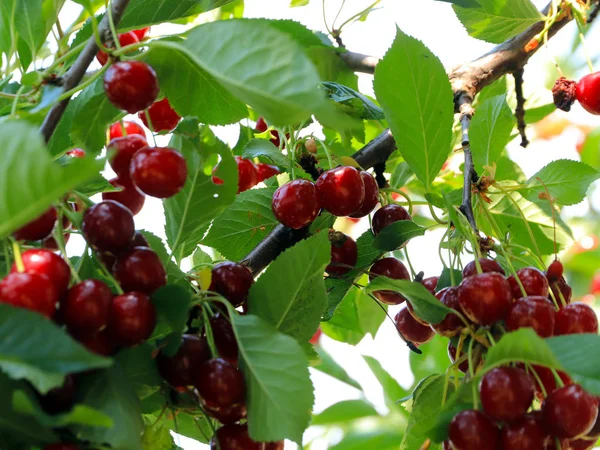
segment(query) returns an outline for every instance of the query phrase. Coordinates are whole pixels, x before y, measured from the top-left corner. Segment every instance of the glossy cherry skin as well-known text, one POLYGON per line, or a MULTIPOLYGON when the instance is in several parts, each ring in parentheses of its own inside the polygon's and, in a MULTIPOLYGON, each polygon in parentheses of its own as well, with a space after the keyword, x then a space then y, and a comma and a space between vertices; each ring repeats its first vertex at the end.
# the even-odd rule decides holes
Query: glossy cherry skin
POLYGON ((187 165, 183 156, 176 150, 168 147, 160 148, 155 148, 147 147, 140 150, 133 156, 130 166, 130 175, 136 187, 143 193, 150 196, 158 198, 168 198, 173 196, 182 190, 187 178, 187 165))
POLYGON ((590 333, 598 334, 598 319, 593 309, 584 303, 577 302, 566 306, 556 314, 556 321, 554 330, 554 334, 558 336, 560 335, 590 333))
POLYGON ((110 102, 116 107, 126 111, 131 114, 136 113, 145 109, 152 105, 158 96, 159 90, 158 80, 155 72, 148 64, 138 61, 122 61, 114 64, 105 72, 104 79, 104 86, 105 92, 110 102))
POLYGON ((556 312, 554 305, 544 296, 528 296, 517 300, 509 306, 508 312, 505 320, 507 331, 514 331, 520 328, 532 328, 541 337, 549 337, 553 335, 555 326, 556 312))
POLYGON ((524 415, 513 422, 505 424, 502 429, 501 436, 501 446, 502 450, 544 450, 546 438, 547 436, 540 419, 532 415, 524 415))
POLYGON ((434 277, 430 277, 423 279, 421 283, 433 294, 435 295, 436 288, 439 281, 439 277, 435 276, 434 277))
POLYGON ((183 334, 181 345, 175 355, 171 356, 166 356, 161 350, 156 358, 156 362, 159 373, 164 380, 174 387, 183 387, 193 384, 193 374, 197 367, 209 360, 211 356, 209 347, 206 340, 195 335, 187 334, 183 334))
POLYGON ((144 40, 147 36, 150 30, 150 27, 145 27, 140 29, 134 30, 131 32, 135 33, 139 40, 140 41, 144 40))
POLYGON ((250 160, 241 158, 240 156, 235 156, 235 160, 237 165, 238 171, 238 193, 243 192, 253 187, 259 182, 259 178, 257 168, 255 164, 250 160))
MULTIPOLYGON (((410 275, 407 269, 401 261, 392 257, 387 257, 376 261, 370 268, 369 280, 371 281, 378 276, 384 276, 388 278, 410 280, 410 275)), ((383 303, 390 305, 396 305, 400 304, 406 300, 402 295, 396 292, 388 290, 383 290, 379 291, 374 291, 373 294, 377 299, 383 303)))
POLYGON ((213 337, 219 356, 237 367, 239 350, 236 338, 230 322, 223 314, 218 313, 210 319, 210 324, 213 337))
POLYGON ((8 274, 0 283, 0 303, 6 303, 16 307, 28 309, 42 314, 48 317, 52 317, 56 310, 56 304, 60 298, 55 284, 47 276, 40 273, 32 272, 17 272, 8 274))
MULTIPOLYGON (((452 337, 458 335, 465 327, 465 326, 461 319, 456 314, 448 314, 442 321, 437 324, 431 324, 432 329, 438 334, 447 337, 452 337)), ((436 294, 436 298, 444 305, 456 311, 460 311, 460 307, 458 297, 458 287, 449 287, 443 289, 436 294)))
POLYGON ((318 344, 323 333, 321 328, 319 327, 313 335, 309 341, 312 345, 316 345, 318 344))
POLYGON ((115 343, 124 347, 131 347, 141 343, 148 339, 151 335, 156 324, 156 311, 148 296, 140 292, 130 292, 114 297, 111 307, 108 331, 109 335, 115 343))
POLYGON ((40 405, 45 412, 52 415, 66 412, 72 409, 76 399, 77 392, 77 388, 74 377, 71 375, 66 375, 63 385, 48 391, 46 394, 39 396, 40 405))
POLYGON ((264 450, 264 443, 259 443, 254 441, 249 437, 247 424, 231 424, 229 425, 225 425, 218 429, 211 441, 211 450, 264 450))
POLYGON ((235 306, 239 306, 247 300, 250 288, 255 281, 251 273, 246 267, 234 262, 225 261, 215 265, 212 270, 211 282, 209 290, 220 294, 235 306))
POLYGON ((76 333, 94 334, 104 328, 108 325, 110 311, 113 295, 109 287, 103 281, 92 279, 86 279, 75 285, 70 289, 66 298, 60 303, 60 309, 63 320, 68 329, 76 333))
MULTIPOLYGON (((128 33, 119 34, 118 37, 121 48, 122 47, 133 44, 139 42, 139 37, 133 32, 126 32, 128 33)), ((109 55, 103 51, 99 51, 96 55, 96 58, 103 67, 108 61, 109 55)))
POLYGON ((562 264, 559 260, 554 260, 548 267, 546 274, 546 276, 549 282, 553 282, 558 281, 562 278, 564 272, 564 268, 562 264))
POLYGON ((257 176, 257 182, 261 182, 276 175, 281 173, 278 167, 273 165, 270 165, 263 163, 256 164, 257 176))
POLYGON ((128 248, 130 245, 134 236, 135 228, 133 216, 130 210, 121 204, 111 200, 107 200, 90 207, 84 214, 82 224, 82 231, 86 239, 90 245, 99 250, 113 252, 117 253, 128 248))
POLYGON ((207 415, 214 418, 222 424, 224 425, 231 424, 238 422, 246 417, 247 413, 246 405, 242 403, 238 403, 224 408, 215 407, 207 404, 203 399, 201 403, 203 409, 207 415))
POLYGON ((41 215, 13 233, 14 239, 30 241, 41 240, 50 235, 57 220, 57 214, 56 209, 52 206, 41 215))
MULTIPOLYGON (((62 257, 48 250, 40 249, 34 249, 23 252, 22 256, 23 264, 26 272, 33 272, 45 275, 55 284, 58 294, 61 295, 67 290, 70 280, 70 269, 68 265, 62 257)), ((11 273, 17 273, 17 268, 15 263, 11 268, 11 273)))
POLYGON ((534 383, 528 374, 523 369, 508 367, 498 367, 485 374, 480 385, 480 393, 483 409, 487 415, 493 419, 501 421, 509 421, 514 420, 525 413, 531 405, 534 397, 534 383))
POLYGON ((563 305, 562 300, 563 298, 566 304, 568 304, 571 302, 572 294, 572 288, 568 285, 563 277, 557 282, 550 283, 550 287, 560 309, 563 305), (562 294, 562 298, 561 300, 561 296, 562 294))
POLYGON ((128 121, 124 121, 122 126, 120 122, 113 123, 109 130, 109 141, 118 138, 125 136, 123 132, 123 125, 125 129, 126 136, 135 135, 139 135, 145 138, 146 136, 144 129, 138 124, 134 122, 128 121))
POLYGON ((330 233, 331 249, 331 262, 326 268, 327 273, 335 275, 342 275, 353 269, 345 266, 353 266, 356 264, 358 257, 358 248, 356 242, 351 238, 339 232, 330 233))
POLYGON ((600 113, 600 73, 596 72, 585 76, 580 79, 576 86, 576 98, 584 109, 592 114, 599 115, 600 113))
POLYGON ((118 348, 116 344, 112 341, 107 332, 104 330, 94 334, 83 334, 79 335, 75 334, 74 337, 76 340, 90 351, 101 356, 109 357, 115 354, 118 348))
POLYGON ((121 188, 121 191, 115 192, 106 192, 102 193, 102 200, 112 200, 117 202, 128 208, 131 212, 134 215, 138 214, 143 208, 145 201, 145 196, 139 192, 133 184, 130 179, 114 178, 108 181, 116 188, 121 188))
POLYGON ((160 259, 156 253, 150 249, 145 247, 135 247, 134 249, 118 257, 117 261, 114 267, 114 276, 125 291, 136 291, 145 293, 150 295, 159 288, 166 285, 166 271, 160 259))
MULTIPOLYGON (((549 286, 548 281, 544 273, 537 269, 532 267, 528 267, 517 270, 517 274, 526 292, 527 296, 542 296, 547 297, 549 293, 549 286)), ((512 275, 508 280, 511 286, 513 297, 516 299, 523 297, 522 292, 517 282, 512 275)))
POLYGON ((47 446, 42 450, 81 450, 79 449, 81 448, 74 444, 62 443, 56 443, 47 446))
POLYGON ((312 223, 318 216, 321 209, 321 202, 315 184, 307 180, 301 179, 296 179, 285 184, 279 187, 275 192, 272 199, 272 209, 277 220, 284 225, 293 229, 300 229, 312 223))
POLYGON ((137 134, 132 134, 125 137, 115 138, 111 140, 106 151, 112 155, 109 161, 111 167, 121 179, 126 179, 130 177, 130 165, 133 155, 139 150, 148 146, 145 136, 137 134))
MULTIPOLYGON (((448 356, 453 365, 456 360, 457 350, 457 348, 453 346, 451 342, 450 343, 449 341, 447 350, 448 352, 448 356)), ((469 364, 467 359, 466 359, 458 365, 458 369, 463 373, 467 373, 469 369, 469 364)), ((465 351, 463 348, 463 351, 460 356, 461 358, 465 355, 465 351)))
POLYGON ((147 240, 144 236, 143 234, 138 231, 136 231, 132 242, 132 246, 135 247, 145 247, 150 248, 150 246, 147 240))
POLYGON ((71 150, 66 152, 66 156, 67 155, 73 158, 84 158, 85 156, 85 152, 83 149, 77 148, 75 148, 71 150))
POLYGON ((458 295, 460 306, 463 312, 470 320, 481 325, 488 326, 504 318, 509 307, 512 301, 512 295, 509 282, 502 275, 496 272, 491 272, 471 276, 464 279, 459 286, 458 295))
MULTIPOLYGON (((479 261, 481 267, 482 273, 486 273, 495 272, 505 275, 505 271, 504 270, 497 261, 491 259, 485 258, 480 258, 479 261)), ((470 261, 463 269, 462 275, 464 279, 465 278, 478 274, 477 267, 475 261, 470 261)))
POLYGON ((401 206, 394 204, 389 204, 376 211, 372 220, 372 230, 375 235, 379 234, 382 230, 393 223, 403 220, 412 220, 412 218, 406 209, 401 206))
POLYGON ((379 192, 379 188, 375 179, 370 173, 365 171, 361 171, 360 174, 362 180, 365 188, 365 196, 363 202, 358 210, 354 213, 349 216, 353 218, 358 218, 365 217, 374 210, 379 200, 378 197, 379 192))
POLYGON ((357 212, 364 201, 365 197, 365 189, 363 181, 359 171, 353 167, 349 166, 341 166, 327 171, 321 174, 315 183, 321 199, 321 206, 335 216, 348 216, 357 212))
POLYGON ((181 118, 171 106, 167 98, 163 98, 163 99, 155 103, 147 109, 150 116, 151 125, 148 121, 145 110, 138 113, 138 117, 141 119, 145 126, 155 132, 171 131, 175 129, 181 118))
POLYGON ((548 432, 557 437, 570 439, 588 433, 593 427, 598 415, 598 402, 595 397, 583 390, 581 386, 577 384, 573 384, 558 389, 552 393, 548 395, 542 406, 543 419, 548 432))
MULTIPOLYGON (((259 117, 257 120, 255 130, 260 133, 263 133, 267 131, 269 127, 263 117, 259 117)), ((271 133, 273 137, 269 140, 272 144, 279 148, 281 144, 280 136, 278 131, 272 129, 271 133)))
POLYGON ((486 415, 479 411, 473 410, 467 410, 459 413, 453 418, 449 426, 449 438, 455 450, 500 450, 500 431, 497 427, 486 415))
POLYGON ((407 340, 418 346, 429 341, 434 337, 435 333, 429 326, 423 325, 416 320, 414 318, 410 313, 407 308, 402 308, 397 314, 394 319, 397 329, 402 335, 407 340))
POLYGON ((205 362, 197 367, 193 375, 193 383, 200 395, 206 403, 214 407, 225 408, 243 402, 246 390, 245 385, 244 378, 241 371, 233 365, 221 358, 215 358, 205 362))
MULTIPOLYGON (((532 365, 533 370, 535 371, 535 375, 530 373, 531 378, 534 380, 536 392, 536 395, 541 402, 545 397, 543 394, 542 385, 547 395, 549 395, 560 387, 556 384, 556 380, 551 370, 546 367, 536 365, 532 365)), ((567 374, 561 371, 557 371, 558 374, 564 386, 573 384, 573 382, 567 374)))

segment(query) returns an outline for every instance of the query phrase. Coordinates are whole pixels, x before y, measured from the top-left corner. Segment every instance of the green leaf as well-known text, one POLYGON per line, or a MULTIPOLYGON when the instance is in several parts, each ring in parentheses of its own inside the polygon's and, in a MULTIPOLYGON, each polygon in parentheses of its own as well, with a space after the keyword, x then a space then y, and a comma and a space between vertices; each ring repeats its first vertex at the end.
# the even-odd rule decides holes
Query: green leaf
POLYGON ((320 362, 312 368, 328 375, 333 378, 357 389, 362 391, 361 385, 349 375, 345 369, 341 366, 321 347, 317 346, 315 348, 320 360, 320 362))
POLYGON ((502 94, 488 99, 482 102, 471 122, 469 129, 469 136, 474 163, 478 172, 482 171, 484 166, 490 166, 497 161, 502 152, 511 139, 511 133, 514 127, 515 121, 511 110, 506 101, 506 94, 502 94))
POLYGON ((456 286, 462 281, 462 271, 457 269, 452 269, 444 267, 441 274, 436 287, 436 291, 439 291, 445 287, 456 286), (452 281, 453 278, 454 284, 452 281))
POLYGON ((331 450, 362 450, 366 449, 389 450, 397 450, 402 440, 403 434, 399 431, 394 429, 390 430, 384 429, 385 430, 375 429, 377 430, 363 431, 352 431, 346 435, 345 435, 343 440, 337 444, 328 448, 331 450))
POLYGON ((43 142, 38 130, 25 122, 13 121, 0 124, 0 140, 3 144, 2 158, 0 162, 0 196, 4 199, 0 204, 0 237, 4 237, 39 216, 57 199, 99 172, 100 163, 89 158, 79 159, 63 168, 52 162, 43 142))
POLYGON ((325 286, 323 279, 325 268, 331 260, 331 245, 328 238, 328 231, 324 231, 316 235, 300 242, 280 255, 266 270, 251 287, 249 295, 249 313, 256 315, 272 325, 279 331, 295 338, 301 342, 309 341, 319 325, 321 315, 327 305, 325 286))
POLYGON ((452 6, 458 17, 471 36, 490 42, 499 44, 524 31, 535 23, 539 22, 544 18, 530 0, 477 0, 480 5, 476 7, 466 8, 456 5, 452 6))
POLYGON ((344 85, 335 82, 325 81, 321 83, 325 89, 327 97, 337 103, 343 105, 349 109, 345 110, 352 115, 364 120, 380 120, 384 119, 384 114, 382 109, 371 100, 362 94, 344 85))
POLYGON ((478 2, 478 0, 436 0, 438 1, 447 2, 445 3, 450 3, 466 8, 475 8, 480 6, 478 2))
POLYGON ((406 185, 410 177, 414 174, 409 165, 405 162, 401 162, 401 163, 397 165, 391 175, 390 182, 390 188, 400 189, 406 185))
MULTIPOLYGON (((47 24, 47 18, 44 13, 50 14, 53 12, 48 9, 52 9, 54 13, 54 18, 56 18, 58 4, 62 5, 62 2, 54 2, 54 0, 17 0, 14 20, 15 30, 18 34, 26 43, 32 55, 36 55, 43 44, 50 29, 47 24)), ((49 25, 52 26, 53 22, 49 25)))
POLYGON ((310 412, 314 399, 314 394, 308 371, 306 356, 296 341, 292 338, 276 331, 274 327, 258 317, 251 315, 242 316, 235 314, 231 320, 238 341, 241 359, 240 366, 245 378, 247 389, 247 402, 249 431, 251 438, 257 441, 275 441, 287 438, 299 443, 302 441, 302 436, 310 421, 310 412))
POLYGON ((162 381, 157 369, 154 356, 154 347, 147 343, 134 347, 121 350, 116 357, 116 360, 124 372, 132 387, 140 399, 144 399, 155 393, 159 390, 162 381))
POLYGON ((291 166, 291 162, 289 158, 282 154, 281 150, 268 140, 262 139, 252 139, 245 146, 242 154, 243 158, 248 159, 263 156, 271 160, 276 165, 282 169, 289 171, 291 166))
POLYGON ((549 367, 562 368, 558 359, 544 339, 540 338, 532 328, 524 328, 504 335, 496 345, 489 349, 485 363, 486 370, 515 361, 529 362, 535 364, 549 367))
POLYGON ((432 340, 418 347, 424 352, 421 355, 414 352, 410 352, 409 359, 412 373, 416 380, 421 380, 433 373, 441 373, 445 372, 450 364, 447 351, 448 345, 448 339, 436 334, 432 340))
POLYGON ((596 169, 600 169, 600 153, 598 150, 600 147, 600 128, 597 128, 592 131, 586 136, 585 141, 580 153, 581 158, 581 162, 586 164, 596 169))
POLYGON ((169 326, 174 331, 181 332, 185 329, 186 323, 189 317, 189 311, 191 307, 192 298, 190 290, 178 285, 167 285, 160 288, 152 294, 151 298, 158 314, 169 326))
POLYGON ((381 230, 374 240, 373 245, 378 249, 384 251, 392 251, 402 247, 411 239, 425 234, 426 228, 422 227, 411 221, 407 220, 404 220, 395 222, 381 230))
POLYGON ((378 360, 369 356, 363 356, 363 358, 381 385, 382 386, 386 405, 393 410, 399 411, 404 414, 405 411, 401 404, 397 401, 407 395, 407 391, 401 387, 394 377, 387 371, 386 371, 378 360))
POLYGON ((89 352, 54 324, 38 313, 4 304, 0 304, 0 369, 14 379, 25 379, 32 383, 40 393, 46 393, 51 389, 62 385, 65 375, 72 373, 98 368, 105 368, 111 365, 112 361, 89 352))
POLYGON ((189 288, 189 285, 187 281, 186 275, 173 261, 169 259, 169 255, 161 238, 145 230, 139 230, 148 242, 151 249, 155 252, 166 267, 167 277, 167 281, 169 285, 175 284, 189 288))
POLYGON ((389 122, 400 152, 416 175, 428 189, 445 162, 451 149, 454 109, 452 89, 445 70, 438 58, 421 42, 405 34, 398 28, 396 39, 376 69, 374 86, 377 97, 389 122))
POLYGON ((330 425, 338 423, 347 424, 355 420, 372 416, 377 416, 378 414, 375 408, 365 400, 359 400, 346 400, 332 405, 319 414, 314 416, 311 425, 330 425))
POLYGON ((171 450, 174 444, 173 437, 170 432, 169 428, 160 423, 158 423, 153 426, 147 426, 144 431, 142 438, 142 446, 144 450, 171 450))

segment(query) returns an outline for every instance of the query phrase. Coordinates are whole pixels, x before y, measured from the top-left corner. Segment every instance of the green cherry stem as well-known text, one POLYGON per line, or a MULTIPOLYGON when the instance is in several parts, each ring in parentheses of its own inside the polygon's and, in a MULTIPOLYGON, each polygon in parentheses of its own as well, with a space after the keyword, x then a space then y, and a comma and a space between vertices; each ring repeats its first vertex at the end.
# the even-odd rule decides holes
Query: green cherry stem
POLYGON ((209 347, 213 358, 217 358, 219 355, 217 348, 215 344, 214 337, 212 330, 212 327, 210 323, 210 319, 207 310, 210 307, 205 303, 201 305, 204 320, 206 336, 209 347))
POLYGON ((17 271, 21 273, 25 271, 24 263, 23 263, 20 245, 19 244, 16 240, 12 239, 11 238, 12 244, 13 256, 14 258, 17 271))

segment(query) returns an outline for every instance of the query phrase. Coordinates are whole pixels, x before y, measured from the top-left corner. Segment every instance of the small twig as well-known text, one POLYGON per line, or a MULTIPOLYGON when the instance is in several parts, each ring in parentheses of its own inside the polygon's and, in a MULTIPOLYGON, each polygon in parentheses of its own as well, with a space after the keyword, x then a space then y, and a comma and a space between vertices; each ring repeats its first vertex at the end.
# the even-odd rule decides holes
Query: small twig
POLYGON ((472 183, 477 180, 477 175, 474 168, 468 132, 471 120, 474 114, 474 110, 472 107, 472 99, 465 95, 461 95, 457 102, 460 114, 460 120, 462 131, 462 145, 464 153, 464 179, 462 201, 460 209, 467 219, 476 234, 477 230, 472 204, 472 183))
POLYGON ((591 11, 587 21, 588 25, 592 23, 596 18, 600 12, 600 3, 597 3, 591 11))
POLYGON ((515 111, 515 116, 517 120, 517 124, 518 128, 521 138, 521 146, 525 148, 528 146, 529 142, 527 138, 526 133, 525 112, 526 114, 525 105, 526 101, 523 94, 523 75, 524 71, 521 67, 521 69, 515 70, 512 74, 514 78, 515 84, 515 88, 517 100, 517 105, 515 111))

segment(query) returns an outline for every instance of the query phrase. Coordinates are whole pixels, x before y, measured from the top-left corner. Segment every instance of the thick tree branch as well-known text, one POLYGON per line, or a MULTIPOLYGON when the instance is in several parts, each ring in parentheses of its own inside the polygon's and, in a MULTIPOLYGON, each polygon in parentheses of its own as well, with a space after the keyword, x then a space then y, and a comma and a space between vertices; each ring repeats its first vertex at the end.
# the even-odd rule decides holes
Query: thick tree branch
POLYGON ((340 54, 340 56, 344 61, 348 67, 352 70, 356 72, 360 72, 370 74, 374 74, 375 68, 379 61, 379 58, 358 53, 350 52, 345 52, 340 54))
POLYGON ((462 201, 460 209, 467 219, 474 231, 477 232, 477 228, 472 205, 472 184, 477 181, 477 175, 474 169, 473 159, 470 147, 470 142, 468 133, 470 124, 474 111, 471 104, 466 97, 463 97, 463 103, 459 106, 460 114, 460 120, 462 132, 462 146, 464 153, 464 181, 462 201))
MULTIPOLYGON (((90 65, 93 61, 99 49, 94 36, 92 36, 85 47, 79 55, 77 59, 63 78, 63 93, 67 92, 77 86, 81 81, 90 65)), ((71 98, 68 98, 53 106, 46 116, 40 128, 45 141, 48 142, 57 126, 71 98)), ((112 17, 115 27, 117 27, 126 8, 130 0, 112 0, 112 17)), ((103 42, 107 40, 111 37, 109 19, 109 15, 105 14, 98 27, 98 32, 100 37, 103 42)))

